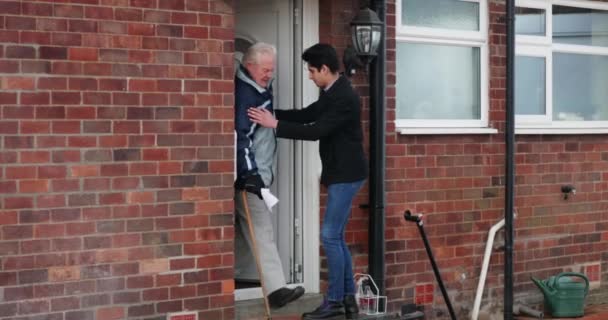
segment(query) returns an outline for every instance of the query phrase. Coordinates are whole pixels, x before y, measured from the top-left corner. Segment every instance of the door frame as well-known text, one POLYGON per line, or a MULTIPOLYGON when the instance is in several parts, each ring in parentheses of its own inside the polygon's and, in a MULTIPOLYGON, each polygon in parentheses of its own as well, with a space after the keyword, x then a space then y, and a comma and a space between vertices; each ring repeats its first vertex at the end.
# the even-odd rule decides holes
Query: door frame
MULTIPOLYGON (((302 167, 304 171, 302 184, 303 188, 303 234, 309 237, 303 241, 304 263, 304 280, 305 289, 310 293, 318 293, 320 289, 320 189, 321 163, 318 151, 318 141, 314 142, 303 142, 303 162, 302 167)), ((319 42, 319 5, 318 0, 302 0, 302 40, 303 48, 307 48, 319 42)), ((301 64, 302 72, 302 106, 307 106, 317 100, 319 95, 319 89, 313 82, 308 79, 308 73, 305 64, 301 64)))
MULTIPOLYGON (((320 259, 319 255, 320 241, 320 186, 321 164, 318 152, 318 142, 297 142, 295 146, 302 156, 299 162, 303 171, 302 181, 296 182, 301 186, 302 196, 302 237, 306 237, 303 241, 303 271, 304 283, 287 284, 292 288, 299 285, 303 285, 307 293, 318 293, 320 289, 320 259)), ((307 48, 319 42, 319 0, 290 0, 295 4, 300 1, 302 2, 302 23, 301 27, 302 33, 302 48, 307 48)), ((318 99, 319 89, 308 78, 308 73, 305 64, 301 64, 301 77, 302 107, 307 106, 318 99)), ((235 301, 263 298, 261 288, 251 288, 249 289, 238 289, 234 291, 235 301)))

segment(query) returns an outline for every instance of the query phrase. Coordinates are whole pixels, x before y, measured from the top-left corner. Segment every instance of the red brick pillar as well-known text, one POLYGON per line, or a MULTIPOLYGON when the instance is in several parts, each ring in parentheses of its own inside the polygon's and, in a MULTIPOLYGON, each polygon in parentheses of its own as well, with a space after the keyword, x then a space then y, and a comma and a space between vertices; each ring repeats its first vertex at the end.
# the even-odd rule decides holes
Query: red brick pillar
POLYGON ((0 320, 45 315, 47 319, 101 319, 151 318, 185 310, 197 311, 201 319, 233 319, 232 189, 234 149, 233 124, 233 9, 224 1, 180 0, 75 0, 71 1, 0 1, 0 320))

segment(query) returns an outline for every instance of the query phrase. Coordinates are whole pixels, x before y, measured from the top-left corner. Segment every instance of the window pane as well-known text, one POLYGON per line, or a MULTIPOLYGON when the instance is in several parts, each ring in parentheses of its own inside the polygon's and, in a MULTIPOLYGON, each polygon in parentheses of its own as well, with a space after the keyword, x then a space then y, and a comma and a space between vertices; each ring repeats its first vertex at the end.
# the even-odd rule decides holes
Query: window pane
POLYGON ((396 83, 397 95, 397 119, 458 119, 475 120, 480 119, 481 106, 480 97, 480 48, 412 43, 397 43, 396 83))
POLYGON ((516 114, 521 115, 544 115, 546 109, 545 96, 546 98, 545 81, 546 77, 545 66, 545 59, 541 57, 535 57, 517 56, 515 62, 515 106, 516 114))
POLYGON ((515 24, 516 34, 522 35, 541 36, 546 36, 546 30, 545 28, 546 24, 546 15, 544 9, 517 7, 516 10, 516 15, 515 24))
POLYGON ((559 121, 608 121, 608 56, 602 56, 564 53, 553 53, 553 119, 559 121))
POLYGON ((467 1, 449 0, 402 0, 402 23, 409 26, 439 28, 475 31, 480 31, 479 12, 479 3, 467 1))
POLYGON ((553 5, 553 42, 560 43, 597 46, 608 46, 608 11, 593 9, 553 5))

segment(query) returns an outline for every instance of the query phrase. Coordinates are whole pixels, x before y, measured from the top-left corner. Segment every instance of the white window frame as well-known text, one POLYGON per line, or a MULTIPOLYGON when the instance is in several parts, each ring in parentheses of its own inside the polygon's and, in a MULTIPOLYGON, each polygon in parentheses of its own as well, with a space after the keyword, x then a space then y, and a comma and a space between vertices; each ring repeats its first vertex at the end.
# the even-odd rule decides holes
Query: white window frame
POLYGON ((521 7, 545 9, 546 15, 546 37, 516 35, 516 56, 522 56, 545 57, 546 65, 546 112, 545 116, 529 115, 516 115, 516 133, 521 134, 582 134, 586 133, 595 134, 608 133, 608 121, 553 121, 553 74, 553 53, 567 53, 608 56, 608 47, 596 47, 580 45, 553 43, 552 38, 552 6, 556 5, 603 10, 608 11, 608 3, 604 3, 584 0, 516 0, 516 6, 521 7))
POLYGON ((489 65, 488 32, 488 9, 487 0, 460 0, 462 1, 479 3, 479 31, 464 31, 422 27, 407 26, 402 24, 402 0, 396 0, 396 41, 401 42, 458 46, 480 48, 480 119, 470 120, 435 119, 395 119, 396 130, 403 134, 450 134, 473 133, 496 133, 496 129, 488 128, 489 100, 489 65))

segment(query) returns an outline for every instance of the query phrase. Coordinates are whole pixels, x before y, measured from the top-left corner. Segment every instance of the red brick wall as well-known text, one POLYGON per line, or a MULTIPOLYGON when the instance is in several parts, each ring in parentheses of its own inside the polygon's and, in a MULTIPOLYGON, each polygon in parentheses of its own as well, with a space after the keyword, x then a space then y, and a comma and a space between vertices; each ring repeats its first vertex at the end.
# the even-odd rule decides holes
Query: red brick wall
MULTIPOLYGON (((490 227, 504 216, 504 136, 506 33, 503 17, 505 12, 504 1, 490 1, 490 127, 500 128, 498 135, 422 136, 405 136, 394 133, 394 123, 388 123, 387 170, 387 227, 387 251, 388 294, 394 310, 404 301, 424 303, 435 309, 446 310, 416 228, 403 222, 402 213, 407 208, 426 214, 426 228, 445 282, 460 316, 466 316, 472 308, 486 239, 490 227), (427 289, 433 285, 434 298, 427 289)), ((530 275, 545 278, 564 270, 580 271, 599 281, 601 274, 592 270, 601 265, 604 289, 607 278, 608 216, 605 211, 608 206, 608 152, 608 143, 605 135, 567 135, 563 136, 517 135, 515 207, 518 215, 515 222, 514 285, 516 300, 528 301, 533 304, 543 300, 529 279, 530 275), (575 196, 565 201, 559 187, 565 184, 574 184, 578 190, 575 196)), ((503 258, 501 253, 494 251, 486 285, 486 294, 483 304, 502 306, 503 258)), ((394 86, 391 86, 388 106, 389 122, 394 119, 394 86)), ((388 21, 394 24, 394 1, 390 1, 388 21)), ((389 40, 389 59, 394 62, 395 44, 389 40)), ((389 64, 388 82, 394 84, 394 65, 389 64)), ((395 30, 389 26, 389 39, 394 38, 395 30)), ((592 294, 599 295, 602 290, 596 290, 592 294)))
POLYGON ((45 319, 86 319, 163 318, 167 312, 194 310, 203 319, 233 319, 232 190, 233 173, 232 64, 234 20, 230 1, 172 0, 65 0, 61 1, 0 1, 0 320, 46 314, 45 319))
MULTIPOLYGON (((504 1, 491 0, 489 4, 490 14, 489 38, 490 48, 490 126, 500 129, 497 135, 400 135, 395 132, 395 0, 388 0, 387 73, 386 226, 386 269, 389 309, 397 311, 401 304, 415 302, 426 305, 430 319, 443 317, 434 314, 446 309, 416 227, 403 221, 404 209, 425 213, 425 227, 452 301, 461 318, 471 312, 488 230, 504 216, 504 133, 506 38, 504 19, 504 1)), ((584 272, 596 282, 589 301, 607 303, 606 288, 608 272, 608 144, 606 135, 518 135, 516 163, 516 230, 514 258, 516 299, 535 304, 543 301, 540 293, 529 280, 530 276, 545 278, 564 270, 584 272), (576 195, 564 201, 560 186, 573 183, 577 189, 576 195)), ((344 0, 340 1, 321 1, 321 39, 342 48, 349 42, 348 24, 353 16, 357 1, 344 0)), ((349 241, 357 253, 358 271, 365 271, 367 264, 367 213, 355 208, 354 217, 349 226, 349 241)), ((501 252, 494 251, 483 303, 495 305, 493 312, 502 312, 503 257, 501 252)), ((367 96, 366 75, 361 73, 354 78, 362 96, 367 96)), ((367 202, 363 191, 360 202, 367 202)))

